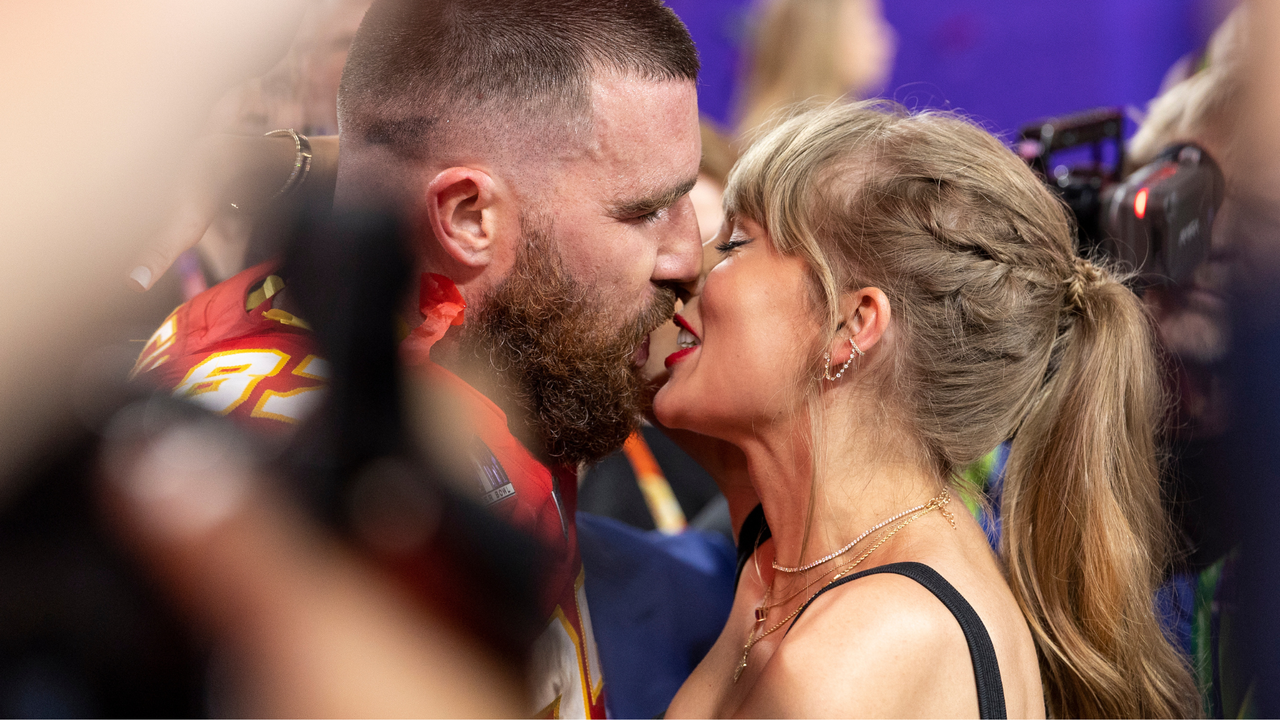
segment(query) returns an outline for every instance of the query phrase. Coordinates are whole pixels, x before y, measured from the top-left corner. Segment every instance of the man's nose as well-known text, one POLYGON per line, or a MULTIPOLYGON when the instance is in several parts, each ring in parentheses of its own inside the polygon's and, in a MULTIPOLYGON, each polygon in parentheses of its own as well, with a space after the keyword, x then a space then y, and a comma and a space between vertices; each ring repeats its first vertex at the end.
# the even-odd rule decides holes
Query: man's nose
POLYGON ((671 220, 668 230, 661 239, 653 277, 655 282, 682 288, 686 292, 692 292, 698 282, 702 261, 701 236, 691 200, 686 196, 671 207, 671 220))

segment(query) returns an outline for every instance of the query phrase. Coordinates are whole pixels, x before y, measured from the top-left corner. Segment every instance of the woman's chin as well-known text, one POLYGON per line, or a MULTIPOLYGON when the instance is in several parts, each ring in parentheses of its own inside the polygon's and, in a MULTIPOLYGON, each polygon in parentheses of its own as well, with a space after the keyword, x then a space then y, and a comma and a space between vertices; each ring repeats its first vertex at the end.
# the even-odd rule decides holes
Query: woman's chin
POLYGON ((663 426, 674 429, 693 429, 688 426, 690 405, 683 396, 678 387, 673 388, 673 383, 669 380, 657 392, 654 396, 652 405, 654 416, 663 426))

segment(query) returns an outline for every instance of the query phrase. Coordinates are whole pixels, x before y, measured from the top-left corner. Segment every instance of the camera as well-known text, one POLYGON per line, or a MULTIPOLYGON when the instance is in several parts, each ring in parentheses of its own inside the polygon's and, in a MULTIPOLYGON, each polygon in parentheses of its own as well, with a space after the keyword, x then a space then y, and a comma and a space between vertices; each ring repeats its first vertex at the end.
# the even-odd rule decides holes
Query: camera
POLYGON ((1135 273, 1138 289, 1152 285, 1182 285, 1189 282, 1196 267, 1209 256, 1213 223, 1224 197, 1225 181, 1216 161, 1201 147, 1187 142, 1166 147, 1153 161, 1122 178, 1125 155, 1123 138, 1124 116, 1119 109, 1098 109, 1030 123, 1021 130, 1017 151, 1065 201, 1075 217, 1081 254, 1112 259, 1135 273), (1089 159, 1069 165, 1054 160, 1078 155, 1087 151, 1089 159))

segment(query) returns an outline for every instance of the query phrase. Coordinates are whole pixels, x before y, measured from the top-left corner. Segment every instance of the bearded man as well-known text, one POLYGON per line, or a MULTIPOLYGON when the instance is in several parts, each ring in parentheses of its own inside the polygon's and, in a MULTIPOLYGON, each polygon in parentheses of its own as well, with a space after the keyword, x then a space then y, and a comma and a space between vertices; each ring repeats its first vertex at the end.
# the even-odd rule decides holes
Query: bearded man
MULTIPOLYGON (((545 610, 550 622, 534 650, 533 711, 567 717, 604 717, 602 678, 586 605, 574 520, 578 465, 619 448, 638 420, 648 333, 671 316, 678 285, 696 280, 701 260, 699 231, 688 194, 696 180, 701 152, 696 101, 697 54, 682 23, 657 0, 601 3, 595 0, 383 0, 372 5, 353 42, 339 93, 340 140, 335 205, 342 208, 392 207, 408 221, 423 283, 418 311, 405 318, 412 330, 402 347, 407 362, 451 394, 486 461, 498 463, 476 494, 496 512, 537 535, 557 554, 545 610)), ((313 355, 307 326, 280 302, 286 281, 270 263, 249 269, 175 310, 145 348, 134 371, 208 408, 266 429, 298 421, 324 386, 324 362, 313 355)))

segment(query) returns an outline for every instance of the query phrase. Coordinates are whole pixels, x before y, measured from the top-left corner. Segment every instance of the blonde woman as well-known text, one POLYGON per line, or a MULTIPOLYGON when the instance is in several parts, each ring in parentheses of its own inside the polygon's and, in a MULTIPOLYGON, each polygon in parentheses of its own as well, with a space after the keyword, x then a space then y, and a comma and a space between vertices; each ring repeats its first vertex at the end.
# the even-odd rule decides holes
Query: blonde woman
POLYGON ((748 52, 744 94, 740 112, 739 134, 747 134, 780 108, 802 100, 830 100, 850 96, 855 99, 877 91, 888 79, 895 51, 896 35, 883 16, 880 0, 764 0, 759 6, 748 52))
POLYGON ((909 115, 894 107, 838 104, 805 112, 780 124, 748 151, 729 179, 719 262, 679 318, 682 348, 667 359, 671 377, 654 402, 663 424, 704 434, 740 447, 773 537, 759 532, 722 637, 676 696, 667 716, 998 717, 1181 717, 1199 711, 1189 671, 1161 631, 1151 602, 1167 550, 1153 437, 1160 413, 1159 384, 1148 325, 1137 300, 1108 270, 1077 258, 1065 209, 1021 162, 988 133, 945 113, 909 115), (1013 437, 1004 486, 1002 558, 992 554, 983 531, 959 503, 956 470, 1013 437))

